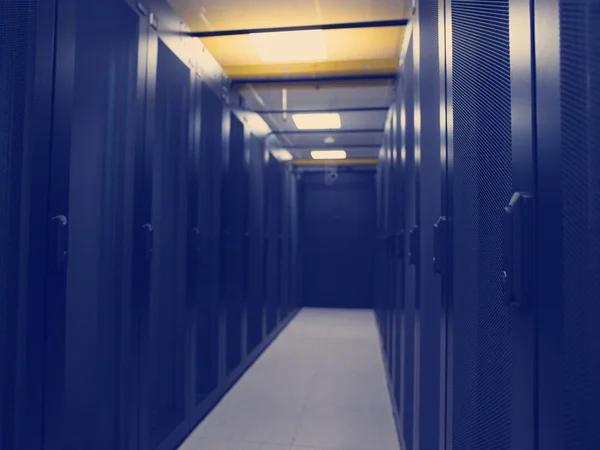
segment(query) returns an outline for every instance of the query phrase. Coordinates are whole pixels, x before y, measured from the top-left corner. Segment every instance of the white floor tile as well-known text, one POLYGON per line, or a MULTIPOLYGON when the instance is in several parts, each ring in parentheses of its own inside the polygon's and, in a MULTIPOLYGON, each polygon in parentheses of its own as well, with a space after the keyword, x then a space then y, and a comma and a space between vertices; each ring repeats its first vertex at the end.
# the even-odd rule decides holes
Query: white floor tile
POLYGON ((399 450, 381 357, 375 320, 372 311, 320 309, 304 308, 204 421, 190 436, 180 449, 187 450, 399 450))

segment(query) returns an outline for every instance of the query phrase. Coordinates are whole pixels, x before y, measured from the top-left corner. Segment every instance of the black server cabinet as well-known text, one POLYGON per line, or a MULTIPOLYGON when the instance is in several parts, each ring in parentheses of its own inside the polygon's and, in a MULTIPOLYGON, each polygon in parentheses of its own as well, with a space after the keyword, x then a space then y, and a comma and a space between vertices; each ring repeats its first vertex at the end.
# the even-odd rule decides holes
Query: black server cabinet
POLYGON ((147 396, 141 439, 146 439, 147 448, 167 447, 169 440, 178 430, 186 427, 186 399, 189 395, 188 371, 185 371, 188 342, 187 335, 186 288, 187 240, 189 236, 187 226, 187 192, 186 171, 189 140, 189 107, 191 78, 189 68, 159 39, 156 57, 156 76, 154 98, 154 120, 149 123, 154 129, 153 141, 149 149, 153 159, 152 184, 152 230, 150 248, 150 294, 148 299, 147 346, 147 366, 143 368, 142 377, 147 396))
POLYGON ((197 349, 199 344, 196 331, 198 326, 197 311, 201 303, 201 269, 200 265, 203 248, 201 225, 202 221, 200 213, 201 206, 200 199, 201 143, 202 130, 201 125, 201 104, 202 86, 200 77, 196 73, 190 72, 189 128, 188 133, 189 145, 186 160, 187 216, 187 257, 186 280, 186 312, 188 316, 188 334, 189 346, 185 352, 186 364, 185 369, 189 374, 188 384, 190 388, 185 400, 186 404, 186 414, 192 417, 196 409, 197 395, 198 395, 196 381, 197 370, 196 363, 197 349))
POLYGON ((301 270, 299 223, 299 206, 300 202, 299 175, 295 171, 291 171, 290 174, 290 280, 289 284, 290 312, 294 311, 299 305, 301 270))
POLYGON ((401 97, 400 120, 402 134, 401 159, 404 165, 403 170, 405 183, 404 196, 404 238, 405 280, 403 292, 404 298, 401 302, 401 312, 403 320, 401 327, 404 340, 400 381, 399 411, 403 427, 403 438, 405 445, 412 449, 413 441, 415 412, 418 408, 415 402, 415 360, 417 349, 415 318, 419 297, 418 275, 419 271, 419 237, 420 231, 419 220, 418 171, 415 144, 415 91, 414 68, 414 42, 412 38, 405 56, 400 85, 402 90, 401 97))
POLYGON ((276 318, 278 325, 285 317, 282 300, 282 278, 283 274, 282 261, 282 251, 283 247, 282 242, 282 218, 284 213, 283 208, 283 196, 282 192, 283 184, 283 168, 278 163, 278 169, 274 173, 273 185, 275 190, 274 194, 275 214, 275 247, 276 261, 274 273, 274 278, 276 286, 275 293, 276 297, 276 318))
POLYGON ((266 325, 267 333, 269 333, 278 325, 278 316, 277 312, 278 296, 277 288, 278 284, 277 273, 279 265, 277 260, 278 256, 278 248, 277 244, 278 240, 277 229, 279 209, 277 207, 277 198, 279 190, 277 184, 277 175, 280 168, 279 162, 269 153, 268 160, 266 164, 265 171, 266 207, 267 217, 265 238, 266 240, 266 271, 265 275, 266 289, 266 325))
POLYGON ((223 123, 223 107, 220 97, 207 85, 202 83, 200 108, 201 138, 199 172, 199 229, 200 233, 199 278, 199 294, 195 311, 195 374, 196 406, 200 406, 219 386, 221 359, 224 355, 220 350, 222 344, 219 332, 219 320, 220 314, 218 289, 214 290, 213 285, 218 288, 220 237, 219 221, 214 217, 219 215, 220 204, 218 200, 220 181, 223 123))
POLYGON ((48 210, 49 232, 46 324, 44 449, 80 448, 128 448, 131 413, 130 389, 122 389, 132 370, 129 328, 132 312, 130 275, 133 178, 133 165, 140 122, 136 120, 139 102, 143 101, 143 77, 148 30, 147 19, 142 19, 139 12, 125 2, 116 0, 90 5, 80 1, 63 0, 57 10, 57 31, 55 45, 56 66, 54 91, 52 153, 49 184, 50 194, 48 210))
POLYGON ((229 142, 222 181, 222 225, 223 231, 221 268, 221 296, 226 308, 226 370, 228 375, 238 366, 245 353, 245 347, 246 337, 243 328, 243 283, 245 263, 243 254, 245 247, 244 224, 245 218, 248 213, 248 191, 246 187, 246 154, 244 125, 234 114, 230 112, 229 142))
POLYGON ((534 183, 533 150, 534 146, 530 47, 526 43, 531 41, 529 3, 518 0, 503 0, 477 3, 460 0, 446 2, 446 24, 450 38, 446 41, 448 112, 448 196, 452 240, 450 306, 448 320, 447 444, 455 448, 534 448, 535 359, 535 303, 531 285, 533 264, 531 243, 532 237, 534 183))
POLYGON ((391 390, 393 394, 395 411, 399 411, 397 399, 401 398, 400 383, 402 375, 402 357, 404 353, 403 307, 405 296, 405 273, 406 261, 404 253, 405 225, 404 213, 405 197, 405 187, 404 168, 401 158, 402 132, 400 128, 398 103, 394 102, 390 111, 389 134, 391 176, 389 181, 391 192, 391 218, 392 226, 388 238, 387 253, 390 260, 391 280, 391 294, 389 310, 391 315, 390 322, 391 327, 389 364, 388 369, 392 381, 391 390))
POLYGON ((395 358, 395 346, 396 330, 394 316, 394 298, 396 294, 394 288, 395 280, 397 275, 394 270, 393 257, 392 253, 393 251, 395 215, 397 211, 397 207, 396 203, 397 197, 394 188, 394 176, 395 166, 393 158, 393 152, 396 144, 394 142, 391 116, 394 113, 390 111, 388 115, 388 129, 387 138, 384 143, 386 159, 386 170, 385 193, 386 211, 384 219, 385 223, 384 266, 384 274, 385 279, 384 283, 386 320, 386 345, 388 353, 387 363, 389 368, 393 367, 393 362, 395 358))
MULTIPOLYGON (((440 52, 439 37, 443 30, 440 26, 439 2, 435 0, 418 2, 416 14, 417 19, 413 24, 413 36, 415 51, 414 75, 417 84, 415 110, 415 147, 418 152, 417 162, 419 173, 418 177, 420 234, 419 239, 420 268, 417 280, 420 290, 418 306, 416 313, 416 333, 417 339, 415 365, 415 407, 413 449, 437 449, 443 436, 443 417, 440 413, 443 407, 445 362, 444 357, 445 352, 444 305, 442 298, 442 278, 446 272, 444 251, 443 247, 447 223, 442 214, 442 196, 443 176, 446 169, 442 151, 440 105, 445 108, 445 89, 439 89, 444 82, 443 57, 440 65, 440 52)), ((441 16, 443 22, 443 10, 441 16)))
POLYGON ((283 195, 281 225, 282 229, 281 234, 281 264, 282 270, 280 275, 281 279, 280 293, 282 306, 282 318, 286 318, 291 311, 290 298, 291 265, 290 250, 291 250, 290 243, 291 237, 290 232, 291 210, 291 185, 292 173, 289 167, 283 171, 282 181, 283 179, 282 194, 283 195))
POLYGON ((54 60, 55 2, 32 0, 18 2, 2 0, 0 4, 0 340, 0 447, 10 449, 36 450, 42 447, 44 323, 45 293, 47 230, 49 219, 47 212, 54 60))
POLYGON ((247 301, 247 342, 248 352, 254 350, 263 339, 263 314, 262 310, 264 302, 263 283, 263 268, 264 204, 264 173, 265 147, 263 142, 252 134, 248 134, 247 141, 249 155, 247 189, 249 196, 249 207, 245 265, 246 263, 247 289, 248 294, 247 301))
POLYGON ((537 236, 539 323, 538 349, 539 367, 538 374, 539 448, 551 450, 599 448, 600 392, 597 381, 600 376, 600 335, 598 324, 600 312, 600 133, 600 30, 598 26, 600 11, 598 2, 591 0, 536 0, 535 5, 535 33, 537 109, 537 236))

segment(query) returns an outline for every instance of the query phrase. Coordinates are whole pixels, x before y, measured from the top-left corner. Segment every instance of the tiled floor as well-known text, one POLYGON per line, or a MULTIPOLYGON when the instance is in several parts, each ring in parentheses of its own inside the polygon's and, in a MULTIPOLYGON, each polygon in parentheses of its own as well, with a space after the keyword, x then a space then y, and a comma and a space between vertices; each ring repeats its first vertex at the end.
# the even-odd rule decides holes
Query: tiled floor
POLYGON ((368 311, 321 309, 303 309, 292 322, 181 446, 179 450, 399 450, 381 359, 374 314, 368 311))

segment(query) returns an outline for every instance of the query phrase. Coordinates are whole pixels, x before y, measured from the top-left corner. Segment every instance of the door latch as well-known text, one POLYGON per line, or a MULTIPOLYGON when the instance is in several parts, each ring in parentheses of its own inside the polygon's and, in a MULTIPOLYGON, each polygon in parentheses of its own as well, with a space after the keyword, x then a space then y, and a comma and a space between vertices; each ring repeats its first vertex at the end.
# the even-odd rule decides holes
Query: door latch
POLYGON ((515 192, 512 197, 508 206, 504 207, 503 242, 503 271, 502 276, 504 284, 504 300, 508 305, 517 306, 523 306, 532 295, 533 277, 533 219, 533 198, 529 193, 515 192))
POLYGON ((191 244, 192 254, 197 256, 200 255, 201 251, 201 233, 199 229, 200 228, 194 227, 191 230, 190 242, 191 244))
POLYGON ((420 230, 418 225, 414 225, 409 234, 409 264, 416 266, 419 264, 420 254, 420 230))
POLYGON ((53 225, 55 242, 54 243, 54 259, 55 269, 62 270, 66 268, 68 260, 68 221, 65 215, 58 215, 53 217, 51 221, 53 225))
POLYGON ((434 274, 446 275, 447 271, 447 255, 448 250, 447 246, 448 240, 447 219, 445 216, 441 216, 433 227, 433 264, 434 274))
POLYGON ((143 225, 145 245, 145 255, 147 261, 151 261, 153 257, 153 227, 149 222, 143 225))

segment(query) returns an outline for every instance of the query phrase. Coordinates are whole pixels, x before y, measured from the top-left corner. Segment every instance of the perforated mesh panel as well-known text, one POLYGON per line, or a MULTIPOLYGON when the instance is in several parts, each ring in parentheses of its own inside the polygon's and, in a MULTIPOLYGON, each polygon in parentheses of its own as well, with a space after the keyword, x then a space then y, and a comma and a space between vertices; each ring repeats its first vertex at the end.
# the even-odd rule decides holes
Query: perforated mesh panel
POLYGON ((19 257, 21 233, 21 182, 26 122, 27 100, 31 90, 33 78, 37 12, 38 2, 34 0, 0 0, 0 448, 13 448, 14 404, 15 373, 17 337, 16 321, 17 305, 19 301, 19 257))
POLYGON ((483 1, 453 0, 452 4, 453 86, 454 138, 453 209, 454 231, 454 259, 453 328, 454 332, 453 417, 453 448, 464 450, 509 449, 511 444, 512 351, 512 312, 502 301, 502 223, 503 207, 510 199, 512 189, 509 33, 509 0, 487 0, 483 1))
POLYGON ((566 358, 565 375, 565 450, 600 448, 600 337, 598 322, 600 315, 600 30, 600 3, 596 0, 562 0, 560 4, 561 60, 561 96, 563 223, 563 257, 564 337, 566 358))

